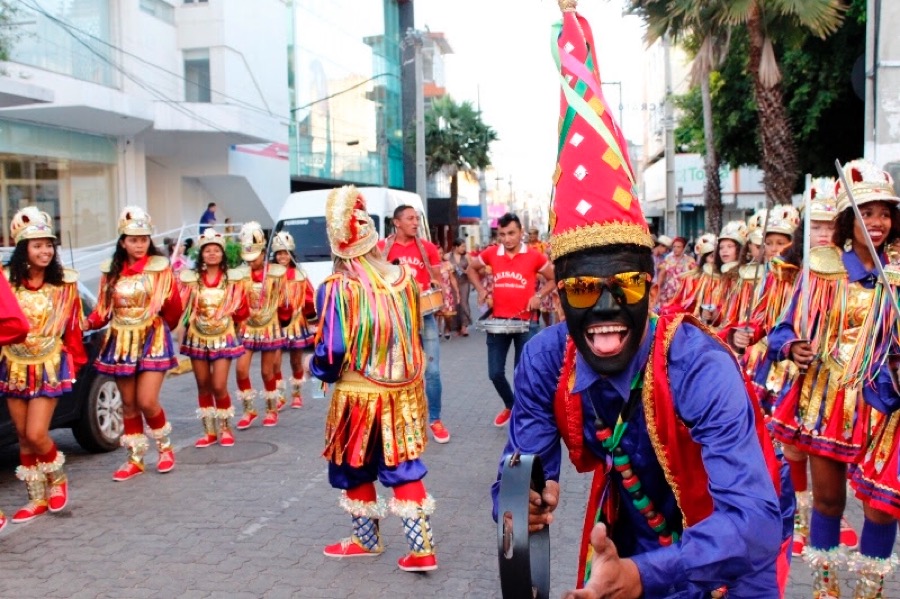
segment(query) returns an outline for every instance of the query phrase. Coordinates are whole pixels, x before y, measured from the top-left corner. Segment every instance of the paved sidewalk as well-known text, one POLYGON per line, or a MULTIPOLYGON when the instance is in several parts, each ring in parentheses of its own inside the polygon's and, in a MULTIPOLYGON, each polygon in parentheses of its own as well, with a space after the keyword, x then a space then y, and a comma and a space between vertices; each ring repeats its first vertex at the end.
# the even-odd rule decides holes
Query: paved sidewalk
MULTIPOLYGON (((72 501, 64 514, 44 516, 26 525, 10 524, 0 536, 0 598, 57 597, 276 597, 326 598, 363 597, 408 598, 431 597, 499 598, 495 526, 490 516, 489 490, 507 431, 493 427, 491 421, 502 405, 488 379, 484 335, 474 331, 470 337, 441 342, 444 391, 444 421, 453 436, 449 445, 430 443, 423 459, 431 470, 425 481, 438 504, 433 523, 440 569, 427 575, 399 572, 395 561, 407 551, 399 519, 391 515, 381 523, 387 550, 381 556, 340 561, 324 558, 321 547, 350 534, 349 517, 337 506, 338 494, 327 485, 325 460, 321 458, 326 400, 313 398, 313 384, 306 384, 304 409, 284 408, 278 427, 237 431, 235 447, 192 448, 202 429, 193 412, 196 408, 194 380, 190 374, 169 378, 163 388, 163 402, 173 424, 178 464, 174 471, 163 476, 155 472, 155 452, 151 451, 147 472, 131 482, 113 483, 110 475, 124 459, 124 450, 98 455, 84 454, 67 430, 53 433, 68 458, 72 501)), ((574 583, 584 503, 589 480, 569 468, 564 472, 562 501, 551 529, 552 563, 552 597, 558 597, 574 583)), ((0 449, 0 505, 10 514, 25 502, 24 485, 12 475, 18 459, 13 448, 0 449)), ((789 598, 810 598, 809 575, 802 566, 795 569, 789 598)), ((900 586, 892 581, 886 596, 900 597, 900 586)), ((858 503, 852 502, 851 518, 862 521, 858 503)))

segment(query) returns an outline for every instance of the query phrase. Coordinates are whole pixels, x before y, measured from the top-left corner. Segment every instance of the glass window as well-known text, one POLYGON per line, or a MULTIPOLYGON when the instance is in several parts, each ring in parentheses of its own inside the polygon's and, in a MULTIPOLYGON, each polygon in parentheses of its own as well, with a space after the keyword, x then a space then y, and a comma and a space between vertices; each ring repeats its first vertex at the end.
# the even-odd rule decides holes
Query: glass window
POLYGON ((115 42, 112 38, 109 0, 80 0, 76 2, 62 2, 50 0, 33 0, 27 3, 18 2, 21 12, 17 20, 16 40, 11 52, 11 61, 30 65, 43 69, 114 88, 120 81, 114 66, 113 48, 115 42))
POLYGON ((211 102, 211 88, 209 55, 208 50, 185 50, 184 55, 185 85, 185 101, 190 102, 211 102))
POLYGON ((171 24, 174 24, 174 7, 162 0, 140 0, 140 9, 145 12, 159 19, 171 24))

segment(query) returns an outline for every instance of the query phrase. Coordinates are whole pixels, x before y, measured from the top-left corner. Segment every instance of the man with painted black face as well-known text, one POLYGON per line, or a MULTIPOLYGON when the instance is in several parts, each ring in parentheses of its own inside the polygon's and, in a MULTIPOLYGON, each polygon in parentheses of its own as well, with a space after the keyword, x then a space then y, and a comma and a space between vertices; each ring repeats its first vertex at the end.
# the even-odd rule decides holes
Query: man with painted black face
MULTIPOLYGON (((533 531, 551 523, 560 498, 561 440, 578 472, 594 472, 581 547, 578 587, 566 597, 618 599, 672 597, 776 598, 781 594, 788 573, 780 550, 789 542, 791 513, 781 514, 773 450, 732 353, 690 316, 650 317, 649 294, 653 270, 652 241, 634 189, 634 180, 624 141, 603 98, 592 93, 601 88, 589 25, 574 12, 574 0, 559 0, 564 13, 555 54, 563 85, 560 138, 551 221, 551 253, 566 321, 542 331, 527 344, 515 376, 516 396, 503 461, 514 452, 540 455, 548 483, 542 494, 531 492, 529 525, 533 531)), ((494 485, 495 515, 499 482, 494 485)))

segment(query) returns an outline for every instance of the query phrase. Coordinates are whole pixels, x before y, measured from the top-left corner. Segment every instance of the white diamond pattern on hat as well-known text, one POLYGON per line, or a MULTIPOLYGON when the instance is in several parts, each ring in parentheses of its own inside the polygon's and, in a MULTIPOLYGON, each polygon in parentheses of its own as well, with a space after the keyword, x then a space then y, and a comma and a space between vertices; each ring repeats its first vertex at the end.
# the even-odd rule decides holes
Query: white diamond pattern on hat
POLYGON ((562 48, 566 51, 564 52, 571 53, 574 48, 574 47, 571 42, 567 42, 564 46, 564 48, 562 48))
POLYGON ((584 136, 576 132, 571 136, 570 140, 570 144, 576 147, 584 140, 584 136))
POLYGON ((592 208, 592 205, 583 199, 578 203, 575 209, 583 216, 592 208))
POLYGON ((582 165, 579 165, 575 170, 573 174, 580 181, 584 179, 588 172, 586 168, 582 165))

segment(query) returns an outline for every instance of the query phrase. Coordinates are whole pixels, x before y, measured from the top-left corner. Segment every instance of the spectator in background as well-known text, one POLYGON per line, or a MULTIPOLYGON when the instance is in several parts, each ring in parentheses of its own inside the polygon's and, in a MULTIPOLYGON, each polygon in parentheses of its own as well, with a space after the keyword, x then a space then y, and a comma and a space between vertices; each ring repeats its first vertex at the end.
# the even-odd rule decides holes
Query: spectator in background
POLYGON ((224 232, 226 235, 233 234, 235 230, 234 226, 231 224, 232 222, 231 218, 225 218, 224 221, 224 232))
POLYGON ((217 223, 215 215, 217 208, 216 202, 210 202, 207 207, 207 208, 201 216, 199 222, 201 231, 206 228, 214 225, 217 223))

